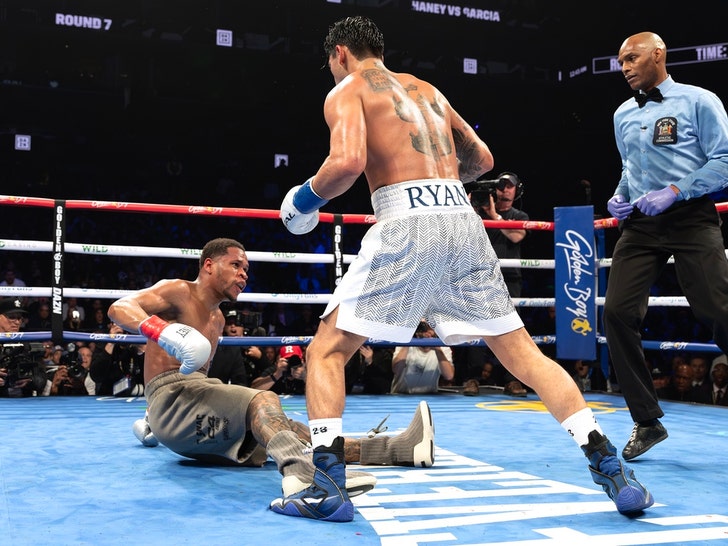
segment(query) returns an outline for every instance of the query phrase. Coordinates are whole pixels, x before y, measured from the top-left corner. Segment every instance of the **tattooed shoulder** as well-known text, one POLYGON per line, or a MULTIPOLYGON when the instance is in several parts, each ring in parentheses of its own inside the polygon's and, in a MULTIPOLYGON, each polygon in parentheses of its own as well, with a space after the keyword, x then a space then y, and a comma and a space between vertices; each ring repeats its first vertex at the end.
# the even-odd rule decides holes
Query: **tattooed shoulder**
POLYGON ((362 76, 372 90, 375 92, 392 89, 393 85, 388 75, 385 71, 378 69, 369 69, 362 71, 362 76))

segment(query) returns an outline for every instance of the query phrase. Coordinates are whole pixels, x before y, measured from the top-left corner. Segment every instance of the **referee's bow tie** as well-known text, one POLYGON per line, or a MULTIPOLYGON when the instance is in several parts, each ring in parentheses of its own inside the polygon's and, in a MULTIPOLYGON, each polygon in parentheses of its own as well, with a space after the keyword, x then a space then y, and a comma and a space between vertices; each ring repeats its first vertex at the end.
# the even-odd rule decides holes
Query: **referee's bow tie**
POLYGON ((638 104, 640 108, 644 107, 647 102, 651 100, 657 102, 662 102, 663 98, 662 94, 659 89, 660 88, 655 87, 646 94, 639 91, 635 92, 634 97, 638 104))

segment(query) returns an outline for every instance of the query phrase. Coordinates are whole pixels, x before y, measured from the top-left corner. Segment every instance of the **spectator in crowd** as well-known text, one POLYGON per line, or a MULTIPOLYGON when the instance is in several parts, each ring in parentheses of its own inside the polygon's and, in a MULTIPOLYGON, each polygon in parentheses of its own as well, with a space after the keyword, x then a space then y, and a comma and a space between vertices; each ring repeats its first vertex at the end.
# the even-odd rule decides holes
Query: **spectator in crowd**
MULTIPOLYGON (((270 347, 270 357, 266 355, 266 346, 250 345, 245 347, 245 363, 248 380, 251 384, 253 380, 260 376, 262 372, 273 364, 276 354, 276 347, 270 347)), ((249 336, 254 337, 266 337, 266 330, 261 326, 257 326, 251 330, 249 336)), ((249 334, 245 331, 244 336, 249 334)))
POLYGON ((274 346, 265 346, 262 348, 263 356, 261 362, 262 366, 261 371, 265 370, 276 364, 278 357, 278 353, 279 349, 274 346))
MULTIPOLYGON (((454 376, 454 366, 452 362, 452 350, 446 346, 439 347, 427 346, 397 346, 392 356, 392 367, 394 375, 391 388, 392 393, 414 394, 419 393, 434 393, 438 392, 440 378, 447 380, 452 380, 454 376)), ((415 331, 414 338, 419 339, 431 339, 436 337, 434 330, 426 321, 421 321, 415 331)))
MULTIPOLYGON (((145 344, 134 344, 111 342, 107 342, 102 344, 94 351, 89 371, 89 375, 96 384, 96 394, 104 396, 143 396, 143 377, 145 344)), ((119 336, 125 334, 124 330, 114 322, 110 322, 107 327, 110 336, 119 336)))
POLYGON ((715 405, 728 406, 728 393, 727 389, 728 383, 728 358, 723 354, 713 360, 710 371, 710 375, 712 382, 711 402, 715 405))
POLYGON ((346 393, 351 394, 384 394, 390 392, 393 377, 392 362, 393 349, 389 347, 373 347, 369 345, 362 345, 358 352, 354 354, 345 367, 346 385, 346 393))
MULTIPOLYGON (((36 394, 43 394, 46 382, 40 354, 34 355, 29 344, 13 342, 0 344, 0 397, 27 397, 36 394)), ((20 297, 0 298, 0 333, 15 333, 21 331, 21 326, 27 314, 20 297)))
MULTIPOLYGON (((208 377, 214 377, 219 379, 224 383, 250 386, 250 380, 248 379, 245 355, 249 348, 237 345, 219 345, 217 350, 212 359, 208 373, 208 377)), ((237 309, 228 309, 225 313, 226 322, 223 328, 223 337, 243 337, 244 329, 240 323, 237 309)))
POLYGON ((87 328, 90 332, 105 333, 107 332, 109 327, 107 318, 105 310, 102 308, 95 308, 92 313, 92 319, 88 322, 87 328))
POLYGON ((84 307, 79 303, 77 298, 73 297, 69 297, 62 305, 62 320, 67 324, 75 324, 71 329, 78 330, 82 329, 86 319, 86 312, 84 307))
POLYGON ((591 373, 591 368, 590 363, 583 360, 573 360, 573 366, 572 377, 579 388, 581 392, 588 392, 592 390, 591 373))
POLYGON ((293 321, 290 326, 290 335, 303 336, 313 336, 315 333, 319 323, 318 315, 314 314, 312 306, 308 304, 303 304, 298 306, 298 316, 293 321))
POLYGON ((693 375, 692 370, 688 364, 683 363, 676 366, 667 385, 657 390, 658 397, 661 399, 688 402, 697 402, 695 390, 692 385, 692 379, 693 375))
POLYGON ((0 281, 0 286, 13 287, 26 287, 26 283, 20 278, 16 276, 16 271, 13 265, 9 265, 5 271, 4 276, 2 281, 0 281))
POLYGON ((306 370, 304 356, 301 347, 294 345, 288 345, 280 347, 279 356, 275 365, 270 367, 262 372, 260 376, 251 383, 252 388, 263 390, 270 390, 278 394, 305 394, 305 388, 306 370))
POLYGON ((51 310, 50 303, 43 301, 36 306, 34 312, 31 313, 25 328, 26 331, 51 331, 51 310))
MULTIPOLYGON (((705 353, 697 353, 692 355, 691 355, 688 362, 692 371, 692 385, 701 395, 700 397, 705 400, 710 400, 711 396, 711 391, 712 385, 709 376, 709 369, 711 364, 711 360, 705 353)), ((707 403, 713 403, 711 401, 707 403)))
POLYGON ((650 369, 650 374, 653 385, 656 391, 667 387, 670 382, 671 378, 671 374, 667 373, 663 368, 658 367, 654 367, 650 369))
POLYGON ((85 346, 81 346, 75 351, 65 352, 56 350, 56 353, 61 352, 57 367, 53 374, 53 378, 51 384, 50 395, 71 395, 75 396, 80 395, 91 395, 95 394, 95 384, 89 373, 92 359, 92 352, 90 348, 85 346))
POLYGON ((270 336, 275 336, 298 335, 290 329, 295 319, 292 312, 286 304, 282 303, 274 303, 266 309, 263 319, 264 324, 270 336))
POLYGON ((708 371, 710 367, 710 360, 705 353, 696 353, 689 358, 688 363, 693 372, 693 379, 692 383, 693 387, 701 387, 709 382, 708 371))

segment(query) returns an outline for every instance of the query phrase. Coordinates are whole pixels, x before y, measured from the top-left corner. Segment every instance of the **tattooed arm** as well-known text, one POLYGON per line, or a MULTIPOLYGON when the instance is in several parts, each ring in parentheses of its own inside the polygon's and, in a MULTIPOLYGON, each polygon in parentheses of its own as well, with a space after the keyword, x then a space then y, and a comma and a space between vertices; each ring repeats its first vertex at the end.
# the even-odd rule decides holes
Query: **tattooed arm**
POLYGON ((489 171, 493 168, 494 162, 493 157, 488 147, 477 135, 470 125, 455 111, 451 109, 451 127, 456 150, 457 157, 459 162, 459 177, 463 182, 467 182, 475 180, 483 174, 489 171))

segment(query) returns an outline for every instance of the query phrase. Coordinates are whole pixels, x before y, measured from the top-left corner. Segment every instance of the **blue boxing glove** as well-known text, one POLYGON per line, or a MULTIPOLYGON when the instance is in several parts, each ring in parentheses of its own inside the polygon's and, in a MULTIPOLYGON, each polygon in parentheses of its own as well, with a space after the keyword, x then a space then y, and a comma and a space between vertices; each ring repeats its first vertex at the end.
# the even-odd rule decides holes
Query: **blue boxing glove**
POLYGON ((319 214, 318 209, 325 205, 329 201, 319 196, 313 189, 311 183, 314 178, 310 178, 303 185, 295 186, 289 190, 282 203, 280 213, 280 217, 288 230, 294 234, 304 234, 313 230, 318 223, 319 219, 319 214))
POLYGON ((677 199, 677 195, 671 185, 665 188, 647 193, 635 201, 634 205, 644 214, 648 216, 654 216, 664 211, 672 205, 677 199))
POLYGON ((608 200, 607 207, 610 214, 615 218, 619 220, 623 220, 629 216, 633 209, 633 205, 625 200, 624 196, 618 193, 608 200))

